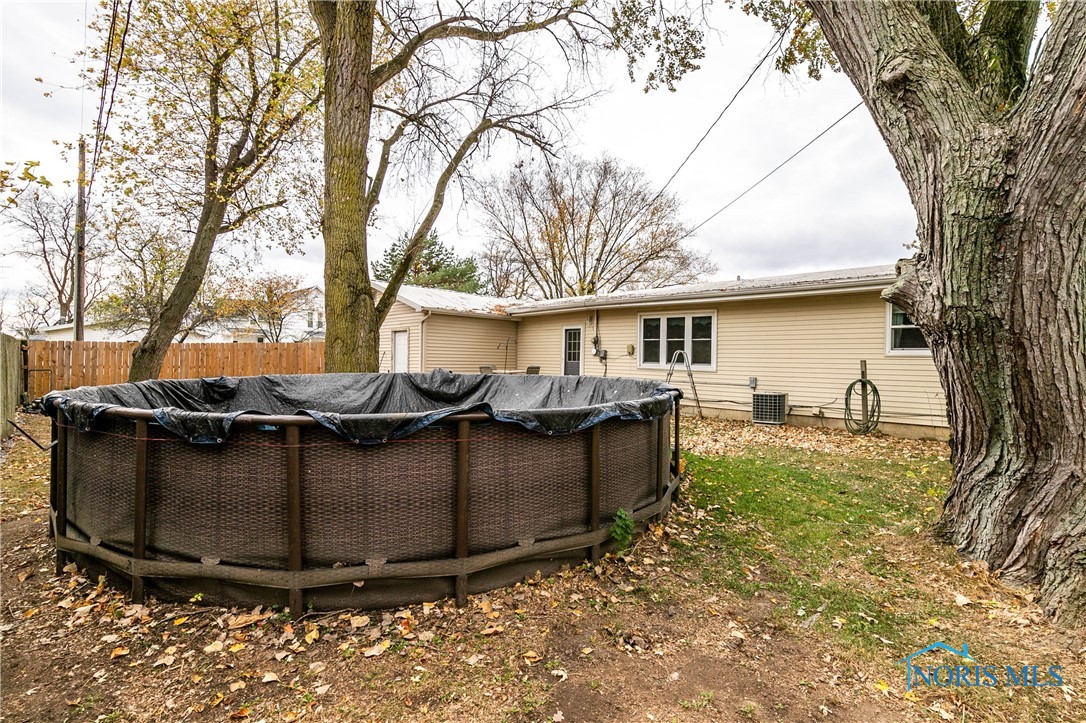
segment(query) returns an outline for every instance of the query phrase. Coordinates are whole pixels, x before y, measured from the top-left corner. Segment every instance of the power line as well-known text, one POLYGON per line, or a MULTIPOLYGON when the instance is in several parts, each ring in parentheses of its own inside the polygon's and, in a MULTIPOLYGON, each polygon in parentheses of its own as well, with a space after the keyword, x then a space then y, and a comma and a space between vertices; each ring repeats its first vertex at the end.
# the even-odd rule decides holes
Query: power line
POLYGON ((748 75, 690 151, 673 172, 667 181, 638 212, 630 222, 634 229, 624 243, 632 239, 639 231, 635 224, 640 220, 641 216, 652 208, 677 176, 698 150, 706 139, 768 59, 779 49, 791 27, 790 24, 779 32, 775 39, 770 43, 766 51, 750 71, 748 75))
POLYGON ((116 40, 120 0, 113 0, 105 54, 97 121, 95 129, 94 146, 92 152, 90 173, 87 182, 87 195, 89 196, 96 174, 105 143, 107 130, 112 114, 131 17, 132 0, 128 0, 123 27, 120 32, 119 44, 116 40), (110 84, 110 72, 111 66, 116 67, 110 84), (116 47, 116 57, 114 58, 114 48, 116 47))
POLYGON ((84 0, 83 21, 83 51, 81 59, 83 71, 81 72, 80 97, 80 136, 82 136, 85 120, 85 99, 87 84, 86 74, 87 58, 88 60, 87 50, 88 20, 88 6, 89 0, 84 0))
POLYGON ((682 238, 686 239, 748 194, 811 146, 861 106, 863 102, 862 100, 851 108, 787 158, 707 218, 688 231, 682 238))
POLYGON ((714 120, 657 193, 648 205, 651 206, 664 192, 697 151, 709 135, 734 103, 740 94, 749 84, 757 73, 769 58, 780 48, 791 25, 789 25, 779 33, 763 55, 714 120))

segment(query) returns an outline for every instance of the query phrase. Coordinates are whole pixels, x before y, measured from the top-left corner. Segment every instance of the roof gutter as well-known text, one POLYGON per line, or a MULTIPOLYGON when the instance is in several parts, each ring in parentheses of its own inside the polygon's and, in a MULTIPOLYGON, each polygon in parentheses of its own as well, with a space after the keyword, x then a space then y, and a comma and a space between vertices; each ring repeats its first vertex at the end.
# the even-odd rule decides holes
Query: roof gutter
POLYGON ((670 296, 659 298, 610 299, 588 298, 578 303, 566 304, 550 308, 512 307, 506 311, 512 316, 532 316, 572 312, 588 308, 604 308, 623 307, 630 308, 686 305, 704 302, 724 302, 768 299, 795 296, 815 296, 884 289, 895 280, 892 276, 859 282, 852 280, 835 285, 822 284, 773 290, 757 289, 733 291, 690 293, 679 296, 670 296))
POLYGON ((508 313, 486 312, 464 311, 441 308, 424 308, 420 309, 428 314, 434 314, 456 316, 462 316, 484 318, 505 321, 512 321, 508 313))

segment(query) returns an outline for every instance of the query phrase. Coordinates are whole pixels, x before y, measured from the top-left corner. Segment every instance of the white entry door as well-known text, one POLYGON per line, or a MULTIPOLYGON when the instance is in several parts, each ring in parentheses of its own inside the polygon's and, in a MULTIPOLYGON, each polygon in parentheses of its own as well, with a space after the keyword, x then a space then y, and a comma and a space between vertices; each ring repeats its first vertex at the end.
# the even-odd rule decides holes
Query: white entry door
POLYGON ((408 358, 409 350, 408 341, 409 339, 407 331, 394 331, 392 334, 393 347, 392 366, 392 372, 408 372, 408 358))

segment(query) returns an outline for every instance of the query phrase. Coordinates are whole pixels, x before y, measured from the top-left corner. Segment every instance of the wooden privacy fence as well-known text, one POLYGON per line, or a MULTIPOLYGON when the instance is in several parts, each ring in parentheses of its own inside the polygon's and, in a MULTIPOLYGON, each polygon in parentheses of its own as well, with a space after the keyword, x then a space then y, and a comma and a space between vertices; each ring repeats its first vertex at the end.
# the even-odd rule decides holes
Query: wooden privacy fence
POLYGON ((22 383, 21 344, 20 340, 6 334, 0 334, 0 439, 5 439, 12 434, 13 428, 6 420, 14 417, 21 401, 22 383))
MULTIPOLYGON (((322 373, 324 369, 324 342, 281 342, 277 343, 173 343, 167 353, 160 375, 163 379, 274 374, 322 373)), ((31 400, 54 389, 65 389, 83 386, 121 383, 127 380, 132 354, 137 342, 69 341, 28 341, 27 346, 26 369, 27 387, 31 400)))

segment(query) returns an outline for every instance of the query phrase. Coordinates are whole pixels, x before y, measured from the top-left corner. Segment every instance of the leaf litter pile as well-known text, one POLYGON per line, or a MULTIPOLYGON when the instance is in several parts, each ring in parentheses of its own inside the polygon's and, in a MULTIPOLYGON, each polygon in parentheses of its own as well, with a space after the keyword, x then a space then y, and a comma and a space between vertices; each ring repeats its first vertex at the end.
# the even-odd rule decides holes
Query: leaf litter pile
POLYGON ((293 621, 280 610, 211 608, 199 602, 132 605, 123 589, 71 566, 54 576, 52 548, 45 535, 48 459, 28 452, 25 439, 5 443, 4 476, 2 656, 3 721, 298 721, 428 720, 595 721, 1082 719, 1086 640, 1081 632, 1054 628, 1043 619, 1028 590, 1010 590, 988 569, 962 561, 927 535, 947 474, 945 445, 786 427, 768 429, 735 422, 683 420, 688 480, 673 512, 626 550, 603 560, 470 598, 462 610, 446 600, 389 610, 311 613, 293 621), (1046 690, 915 689, 907 693, 900 658, 936 640, 969 645, 974 657, 997 664, 1062 664, 1065 687, 1046 690))

